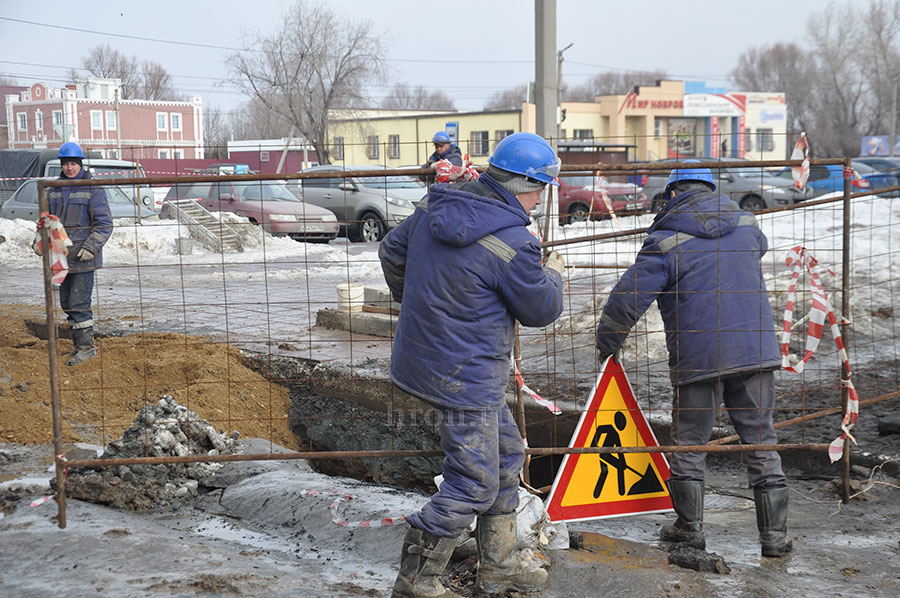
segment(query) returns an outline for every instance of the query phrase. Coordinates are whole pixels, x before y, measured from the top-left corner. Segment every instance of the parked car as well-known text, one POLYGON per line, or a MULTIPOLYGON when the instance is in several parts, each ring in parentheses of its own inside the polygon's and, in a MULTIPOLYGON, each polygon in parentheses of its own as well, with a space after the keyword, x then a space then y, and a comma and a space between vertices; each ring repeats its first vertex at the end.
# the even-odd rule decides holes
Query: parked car
MULTIPOLYGON (((343 229, 351 241, 371 242, 380 240, 389 230, 397 226, 415 211, 413 203, 422 199, 426 193, 425 184, 413 176, 400 175, 384 176, 365 177, 300 179, 292 182, 299 183, 304 201, 330 210, 336 214, 343 229)), ((323 165, 305 169, 302 173, 356 171, 371 171, 374 176, 386 169, 382 166, 351 166, 323 165)))
MULTIPOLYGON (((37 187, 38 179, 31 179, 22 184, 6 202, 0 207, 0 218, 38 221, 39 211, 37 187)), ((155 215, 154 211, 147 207, 138 205, 124 192, 118 187, 114 186, 104 187, 112 218, 143 218, 155 215)), ((58 177, 42 177, 46 180, 56 180, 58 177)))
POLYGON ((176 199, 194 198, 205 208, 212 212, 231 212, 247 218, 253 223, 260 225, 268 232, 277 236, 288 236, 299 241, 322 242, 326 243, 337 236, 339 227, 336 216, 329 210, 298 200, 282 181, 223 181, 218 183, 206 182, 173 185, 167 194, 160 214, 161 218, 171 218, 166 202, 176 199))
POLYGON ((874 157, 865 157, 855 158, 852 162, 865 164, 878 171, 900 176, 900 156, 896 157, 882 156, 884 157, 876 156, 874 157))
MULTIPOLYGON (((734 168, 712 169, 712 175, 719 192, 727 195, 744 210, 753 211, 793 204, 804 199, 804 194, 793 187, 793 181, 773 176, 771 173, 759 167, 748 166, 747 168, 734 168)), ((647 177, 644 187, 644 192, 651 202, 651 210, 655 212, 660 210, 667 200, 664 192, 670 171, 653 171, 647 177)), ((718 160, 710 158, 699 158, 704 161, 718 160)), ((674 162, 674 159, 667 159, 660 162, 674 162)), ((729 157, 728 161, 734 161, 729 157)))
MULTIPOLYGON (((92 158, 84 158, 83 163, 84 168, 90 171, 92 178, 98 179, 103 178, 140 178, 146 176, 141 167, 135 162, 124 160, 92 158)), ((142 205, 157 211, 161 208, 161 203, 157 201, 151 185, 119 185, 119 189, 134 200, 139 197, 142 205)), ((61 163, 57 158, 46 162, 46 175, 58 177, 61 172, 61 163)))
MULTIPOLYGON (((802 190, 796 191, 802 196, 801 200, 807 200, 827 194, 843 191, 843 165, 813 165, 810 169, 806 187, 802 190)), ((871 182, 854 169, 851 181, 854 191, 868 191, 871 187, 871 182)), ((774 173, 776 177, 792 184, 793 179, 790 167, 784 167, 774 173)))
MULTIPOLYGON (((576 176, 560 176, 559 181, 559 215, 561 225, 590 220, 598 220, 610 217, 610 215, 594 176, 590 175, 578 175, 576 176)), ((640 187, 630 183, 608 182, 606 186, 606 191, 616 215, 631 214, 638 214, 648 211, 648 200, 640 187)))
MULTIPOLYGON (((860 160, 854 159, 851 163, 854 170, 859 173, 861 178, 869 182, 870 190, 875 191, 887 188, 896 187, 900 182, 900 170, 896 170, 892 172, 888 172, 880 170, 860 160)), ((900 194, 896 191, 888 193, 894 195, 900 194)))

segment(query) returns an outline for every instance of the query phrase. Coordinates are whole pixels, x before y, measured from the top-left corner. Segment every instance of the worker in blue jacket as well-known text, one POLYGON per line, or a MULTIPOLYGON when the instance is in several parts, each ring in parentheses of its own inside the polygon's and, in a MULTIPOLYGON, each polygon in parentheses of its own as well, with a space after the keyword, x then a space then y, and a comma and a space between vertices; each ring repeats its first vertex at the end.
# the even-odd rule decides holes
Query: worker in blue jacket
MULTIPOLYGON (((68 256, 69 271, 59 289, 61 307, 67 315, 69 327, 73 336, 74 349, 69 355, 67 366, 76 365, 96 355, 93 340, 93 323, 91 305, 95 270, 102 266, 102 249, 112 232, 112 219, 105 191, 100 187, 76 187, 48 187, 49 212, 59 217, 72 243, 68 256)), ((60 148, 58 154, 61 164, 60 180, 90 179, 90 174, 82 168, 84 155, 78 143, 66 142, 60 148)))
POLYGON ((476 181, 434 185, 414 213, 382 240, 379 250, 384 275, 395 300, 402 302, 392 353, 390 374, 394 384, 439 410, 441 445, 444 455, 442 485, 422 510, 406 518, 411 526, 403 542, 400 570, 392 596, 458 596, 443 587, 437 579, 451 557, 458 536, 477 517, 476 535, 479 558, 476 586, 481 593, 495 594, 511 590, 523 592, 542 589, 549 583, 547 572, 520 561, 516 548, 516 513, 519 475, 525 461, 522 437, 503 396, 510 379, 510 362, 516 320, 529 327, 546 326, 562 313, 562 257, 553 251, 542 266, 540 241, 526 229, 530 211, 539 203, 545 184, 555 185, 560 163, 550 144, 532 133, 517 133, 502 140, 488 161, 489 169, 476 181))
POLYGON ((455 166, 463 166, 461 150, 455 145, 453 145, 450 136, 444 131, 437 131, 433 137, 434 152, 429 157, 425 166, 432 166, 437 162, 444 159, 449 161, 455 166))
MULTIPOLYGON (((710 170, 705 168, 673 169, 666 186, 667 203, 655 218, 636 260, 614 287, 603 310, 597 333, 597 347, 602 359, 619 352, 631 328, 656 300, 665 326, 671 380, 674 387, 672 434, 674 445, 705 445, 711 436, 719 405, 723 400, 735 429, 744 444, 776 444, 772 418, 775 402, 774 372, 781 364, 775 329, 760 262, 769 246, 753 215, 740 209, 729 197, 717 194, 710 170)), ((793 548, 786 531, 788 492, 778 452, 745 452, 750 485, 754 488, 762 555, 779 557, 793 548)), ((705 452, 679 452, 671 454, 669 487, 677 519, 660 530, 662 541, 683 543, 703 550, 706 542, 702 527, 705 452)))

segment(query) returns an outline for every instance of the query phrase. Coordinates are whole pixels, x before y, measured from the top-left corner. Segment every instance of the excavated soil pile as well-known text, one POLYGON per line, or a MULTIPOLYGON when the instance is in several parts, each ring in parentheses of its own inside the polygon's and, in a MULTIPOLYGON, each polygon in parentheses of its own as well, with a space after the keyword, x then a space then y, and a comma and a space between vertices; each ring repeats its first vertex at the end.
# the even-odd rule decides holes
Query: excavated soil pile
MULTIPOLYGON (((66 355, 72 348, 71 342, 63 340, 58 343, 61 412, 63 441, 67 443, 82 442, 103 445, 122 435, 143 405, 168 394, 219 429, 241 431, 242 436, 267 439, 278 445, 297 450, 299 445, 288 424, 289 390, 247 367, 239 349, 207 338, 175 334, 138 333, 97 339, 98 356, 72 368, 65 365, 66 355)), ((30 306, 0 305, 0 442, 36 444, 52 443, 52 416, 47 343, 34 335, 25 324, 26 319, 44 320, 43 312, 30 306)))
MULTIPOLYGON (((67 496, 119 508, 141 510, 176 505, 197 495, 198 489, 208 477, 222 468, 220 463, 177 463, 149 465, 123 465, 108 467, 71 469, 66 480, 67 496)), ((193 412, 177 403, 170 395, 166 395, 156 404, 146 404, 121 438, 108 444, 101 459, 144 457, 232 454, 240 452, 239 434, 236 430, 227 436, 216 431, 214 427, 193 412)))

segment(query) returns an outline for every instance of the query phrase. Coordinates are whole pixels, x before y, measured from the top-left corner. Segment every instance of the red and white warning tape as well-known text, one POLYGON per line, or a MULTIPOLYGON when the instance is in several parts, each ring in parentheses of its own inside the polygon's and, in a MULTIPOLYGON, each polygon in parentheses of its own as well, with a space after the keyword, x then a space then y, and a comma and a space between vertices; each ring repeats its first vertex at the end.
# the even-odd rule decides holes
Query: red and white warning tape
POLYGON ((38 251, 43 251, 40 230, 48 227, 50 250, 51 283, 55 285, 61 285, 67 275, 68 269, 67 256, 68 248, 74 244, 69 238, 61 221, 57 216, 44 212, 42 212, 37 222, 37 230, 33 244, 38 251))
POLYGON ((799 168, 792 165, 791 169, 794 186, 798 189, 803 189, 806 185, 808 180, 810 167, 808 155, 809 147, 805 132, 801 132, 800 137, 796 143, 791 155, 791 160, 804 160, 799 168))
MULTIPOLYGON (((38 507, 54 499, 54 495, 46 495, 32 501, 29 505, 32 508, 38 507)), ((63 462, 67 461, 65 454, 58 454, 56 458, 63 462)), ((66 467, 63 475, 64 479, 67 478, 68 473, 69 469, 66 467)))
POLYGON ((343 502, 351 500, 356 497, 350 494, 334 492, 321 492, 314 490, 304 490, 300 492, 300 496, 337 496, 330 506, 330 510, 332 522, 340 526, 346 527, 373 528, 391 526, 405 521, 407 516, 393 517, 388 517, 377 520, 369 520, 349 522, 343 519, 338 512, 339 505, 343 502))
MULTIPOLYGON (((858 419, 859 397, 851 379, 852 375, 848 356, 832 306, 821 282, 818 270, 818 262, 805 247, 797 246, 790 251, 785 264, 793 267, 793 271, 783 318, 783 325, 781 349, 782 357, 782 367, 789 372, 799 373, 803 371, 805 364, 814 354, 821 339, 826 318, 828 320, 847 378, 841 382, 848 390, 848 402, 841 425, 842 435, 830 443, 828 451, 832 463, 842 458, 844 440, 848 438, 856 444, 855 439, 850 431, 858 419), (789 350, 793 311, 796 294, 797 281, 804 266, 808 271, 812 296, 812 305, 809 317, 805 354, 797 364, 790 365, 789 350)), ((826 268, 830 275, 836 276, 832 269, 826 268)))
MULTIPOLYGON (((607 193, 608 182, 605 176, 598 175, 597 180, 597 186, 599 189, 601 196, 613 222, 621 232, 623 228, 617 217, 611 201, 607 193)), ((593 204, 593 197, 592 202, 593 204)))
POLYGON ((512 363, 515 373, 516 380, 521 390, 531 396, 534 401, 540 405, 546 408, 555 415, 560 415, 563 411, 553 402, 543 398, 537 393, 525 384, 517 363, 515 358, 513 358, 512 363))

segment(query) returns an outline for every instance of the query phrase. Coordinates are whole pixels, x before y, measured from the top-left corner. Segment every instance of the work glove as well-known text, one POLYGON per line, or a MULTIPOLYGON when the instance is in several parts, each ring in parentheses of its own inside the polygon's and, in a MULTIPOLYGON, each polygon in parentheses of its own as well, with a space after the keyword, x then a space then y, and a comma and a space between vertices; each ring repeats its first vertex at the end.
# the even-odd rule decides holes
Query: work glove
POLYGON ((81 248, 77 254, 77 258, 82 261, 88 261, 92 260, 95 256, 95 254, 85 248, 81 248))
POLYGON ((563 257, 559 252, 554 250, 549 253, 544 263, 544 267, 552 269, 562 275, 565 268, 565 263, 563 257))

